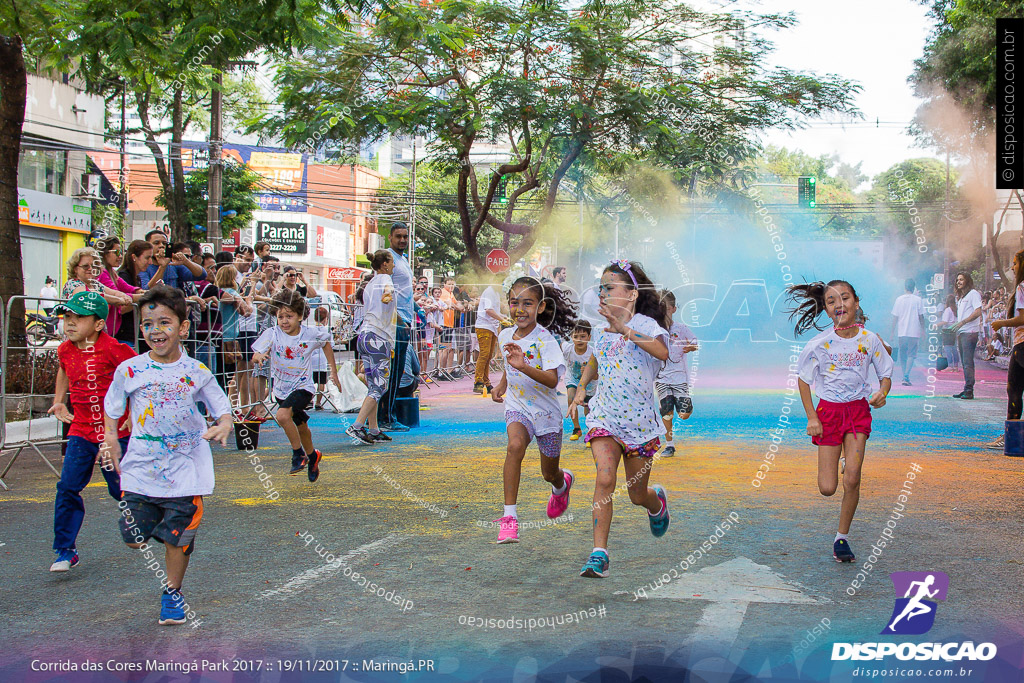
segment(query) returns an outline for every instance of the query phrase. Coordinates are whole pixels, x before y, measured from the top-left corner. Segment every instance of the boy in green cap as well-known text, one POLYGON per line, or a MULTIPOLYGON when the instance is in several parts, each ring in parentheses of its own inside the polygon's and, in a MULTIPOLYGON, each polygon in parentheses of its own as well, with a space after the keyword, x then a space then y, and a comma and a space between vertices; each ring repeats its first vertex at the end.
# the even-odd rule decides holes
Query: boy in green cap
MULTIPOLYGON (((53 572, 65 572, 79 564, 76 541, 83 522, 85 509, 81 492, 90 481, 101 444, 104 440, 103 401, 118 364, 136 355, 132 348, 116 340, 104 331, 108 305, 101 294, 94 292, 79 292, 66 302, 55 307, 55 312, 64 316, 64 327, 67 338, 58 348, 57 353, 60 366, 57 377, 54 401, 48 412, 64 423, 70 424, 67 447, 57 488, 54 511, 54 550, 57 557, 49 569, 53 572), (65 404, 65 398, 69 391, 73 413, 65 404)), ((121 499, 119 475, 111 468, 101 468, 110 494, 116 501, 121 499)), ((122 444, 127 444, 129 433, 126 422, 122 421, 117 435, 122 444)))

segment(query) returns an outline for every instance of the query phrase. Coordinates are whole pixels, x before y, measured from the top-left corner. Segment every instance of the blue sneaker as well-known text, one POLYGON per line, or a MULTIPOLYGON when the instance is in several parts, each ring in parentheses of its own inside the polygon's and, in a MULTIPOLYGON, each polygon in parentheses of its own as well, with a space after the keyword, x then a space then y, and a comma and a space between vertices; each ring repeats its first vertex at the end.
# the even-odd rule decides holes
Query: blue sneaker
POLYGON ((665 534, 669 526, 670 520, 670 516, 667 504, 667 498, 664 488, 660 485, 654 485, 654 489, 658 497, 663 502, 663 509, 661 514, 657 515, 652 515, 648 512, 651 532, 653 536, 660 537, 665 534))
POLYGON ((604 578, 608 576, 610 562, 607 554, 600 551, 592 553, 581 570, 580 575, 584 577, 599 578, 604 578))
POLYGON ((184 607, 185 603, 180 591, 174 591, 170 593, 166 592, 162 594, 160 619, 158 623, 161 625, 178 624, 185 623, 186 619, 184 607))
POLYGON ((855 557, 849 544, 846 539, 839 539, 834 542, 834 549, 833 556, 837 562, 854 562, 855 557))
POLYGON ((54 552, 56 552, 56 559, 51 566, 49 571, 54 572, 64 572, 68 571, 79 563, 79 557, 75 549, 62 549, 54 552))

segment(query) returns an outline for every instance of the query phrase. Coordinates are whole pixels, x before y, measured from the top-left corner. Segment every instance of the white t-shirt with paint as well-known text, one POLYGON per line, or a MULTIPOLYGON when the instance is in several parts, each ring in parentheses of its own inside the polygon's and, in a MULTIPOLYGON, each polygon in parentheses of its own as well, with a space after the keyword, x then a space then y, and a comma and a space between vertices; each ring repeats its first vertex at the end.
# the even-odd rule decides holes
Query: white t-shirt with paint
POLYGON ((869 376, 870 368, 874 368, 877 379, 892 377, 893 362, 877 334, 862 328, 857 335, 849 339, 842 338, 832 329, 825 330, 809 341, 798 359, 798 374, 800 379, 812 387, 818 398, 835 403, 846 403, 869 397, 872 392, 869 376))
MULTIPOLYGON (((976 310, 982 308, 982 300, 980 295, 977 290, 973 289, 962 298, 957 301, 957 322, 965 321, 976 310)), ((972 333, 981 331, 981 321, 980 317, 964 325, 959 330, 960 333, 972 333)))
POLYGON ((912 293, 905 293, 896 299, 891 314, 897 318, 897 337, 922 337, 921 317, 925 313, 922 297, 912 293))
MULTIPOLYGON (((562 344, 562 349, 565 360, 567 364, 568 372, 567 386, 578 387, 582 378, 582 373, 586 365, 594 355, 593 350, 589 343, 584 353, 580 354, 575 351, 575 344, 571 341, 567 341, 562 344)), ((591 396, 596 393, 597 381, 595 380, 588 384, 585 389, 585 394, 591 396)))
MULTIPOLYGON (((544 435, 562 431, 563 423, 562 405, 559 400, 557 387, 550 388, 539 383, 509 365, 506 360, 505 370, 507 386, 504 396, 505 412, 518 412, 527 416, 533 424, 536 435, 544 435)), ((507 343, 515 343, 523 350, 527 364, 542 370, 556 369, 559 382, 565 373, 565 362, 556 339, 545 327, 537 325, 528 335, 521 339, 512 339, 519 328, 512 327, 502 330, 498 336, 499 353, 507 343)))
POLYGON ((683 350, 685 346, 696 343, 696 339, 692 332, 685 324, 674 321, 669 329, 669 341, 668 345, 669 357, 656 378, 657 383, 679 388, 684 385, 689 385, 688 362, 687 353, 683 350))
POLYGON ((362 294, 363 310, 363 316, 360 328, 360 332, 372 332, 394 344, 396 340, 396 329, 398 317, 397 308, 397 297, 391 277, 383 273, 376 273, 364 289, 362 294))
POLYGON ((480 296, 477 310, 476 329, 488 330, 494 334, 498 334, 499 322, 486 313, 487 310, 491 310, 500 315, 500 300, 497 292, 494 287, 488 286, 480 296))
POLYGON ((305 390, 315 394, 316 389, 312 379, 312 366, 314 357, 331 339, 330 331, 325 327, 300 326, 297 335, 289 335, 276 326, 267 330, 252 344, 253 351, 260 353, 268 353, 273 382, 273 395, 279 399, 284 399, 297 390, 305 390))
MULTIPOLYGON (((596 329, 592 344, 599 368, 597 395, 590 403, 591 412, 587 419, 588 428, 603 428, 630 447, 639 446, 665 434, 665 428, 655 409, 657 402, 654 390, 654 380, 664 363, 621 335, 609 332, 606 326, 596 329)), ((667 345, 670 334, 651 318, 641 314, 635 314, 625 325, 638 333, 660 339, 667 345)))
POLYGON ((207 495, 214 491, 214 471, 210 444, 201 437, 208 427, 204 418, 197 409, 196 402, 202 401, 210 414, 218 418, 231 412, 231 403, 206 365, 184 354, 174 363, 157 363, 146 353, 125 361, 118 366, 104 400, 104 410, 107 416, 123 416, 130 401, 132 432, 128 447, 121 460, 121 487, 125 491, 161 498, 207 495))

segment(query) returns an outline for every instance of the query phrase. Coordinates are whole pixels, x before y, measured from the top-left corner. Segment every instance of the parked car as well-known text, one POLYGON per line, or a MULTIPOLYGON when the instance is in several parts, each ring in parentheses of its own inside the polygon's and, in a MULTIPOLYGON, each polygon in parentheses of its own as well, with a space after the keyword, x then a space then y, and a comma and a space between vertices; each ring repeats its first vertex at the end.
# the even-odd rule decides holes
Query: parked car
POLYGON ((310 313, 306 320, 306 324, 314 324, 314 309, 326 306, 329 311, 329 326, 333 334, 332 348, 336 351, 341 351, 345 346, 347 339, 346 332, 350 326, 351 316, 348 311, 348 306, 340 295, 332 291, 325 291, 318 296, 309 298, 307 302, 310 308, 310 313))

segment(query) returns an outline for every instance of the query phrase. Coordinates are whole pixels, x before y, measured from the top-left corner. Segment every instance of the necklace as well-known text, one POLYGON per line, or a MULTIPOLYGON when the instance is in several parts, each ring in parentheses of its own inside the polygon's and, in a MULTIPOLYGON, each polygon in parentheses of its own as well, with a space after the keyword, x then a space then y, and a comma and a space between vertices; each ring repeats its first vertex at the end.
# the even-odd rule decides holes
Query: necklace
POLYGON ((841 327, 833 327, 836 332, 854 328, 857 327, 863 327, 863 323, 855 323, 850 325, 841 327))

